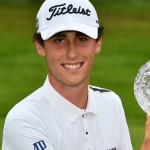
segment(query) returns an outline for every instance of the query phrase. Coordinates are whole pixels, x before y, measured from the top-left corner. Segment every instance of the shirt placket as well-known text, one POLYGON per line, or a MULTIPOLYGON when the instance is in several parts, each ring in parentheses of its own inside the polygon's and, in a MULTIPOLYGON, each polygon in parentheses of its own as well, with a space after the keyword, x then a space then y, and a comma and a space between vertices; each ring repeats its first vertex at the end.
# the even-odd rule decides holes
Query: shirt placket
POLYGON ((89 124, 87 118, 88 120, 87 114, 83 114, 82 117, 83 130, 84 134, 83 132, 84 137, 83 135, 84 140, 83 138, 84 141, 83 146, 84 146, 84 150, 92 150, 91 136, 89 124))

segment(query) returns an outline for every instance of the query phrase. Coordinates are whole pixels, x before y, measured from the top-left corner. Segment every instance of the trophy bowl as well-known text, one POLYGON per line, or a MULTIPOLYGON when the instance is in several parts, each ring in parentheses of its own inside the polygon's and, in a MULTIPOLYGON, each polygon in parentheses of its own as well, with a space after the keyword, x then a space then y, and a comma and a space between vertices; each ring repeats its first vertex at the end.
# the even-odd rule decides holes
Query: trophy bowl
POLYGON ((140 106, 145 112, 150 114, 150 61, 147 62, 147 63, 142 66, 138 72, 134 82, 134 94, 137 101, 140 106))

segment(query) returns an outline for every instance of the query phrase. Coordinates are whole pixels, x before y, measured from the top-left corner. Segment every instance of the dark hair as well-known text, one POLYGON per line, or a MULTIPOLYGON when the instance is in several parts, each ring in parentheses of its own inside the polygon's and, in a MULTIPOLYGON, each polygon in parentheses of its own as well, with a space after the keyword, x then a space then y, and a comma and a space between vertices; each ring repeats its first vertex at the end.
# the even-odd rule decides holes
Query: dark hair
MULTIPOLYGON (((42 38, 40 33, 35 32, 33 35, 33 41, 36 40, 40 43, 38 44, 42 44, 40 45, 44 46, 44 40, 42 38)), ((98 41, 103 35, 104 31, 104 27, 102 26, 101 25, 98 29, 98 38, 95 40, 98 41)))

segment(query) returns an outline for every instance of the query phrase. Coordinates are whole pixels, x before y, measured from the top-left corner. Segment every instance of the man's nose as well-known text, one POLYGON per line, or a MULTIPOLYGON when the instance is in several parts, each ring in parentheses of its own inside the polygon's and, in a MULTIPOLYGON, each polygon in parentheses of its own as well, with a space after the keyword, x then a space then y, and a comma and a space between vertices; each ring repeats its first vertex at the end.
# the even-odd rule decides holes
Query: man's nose
POLYGON ((78 48, 76 44, 75 46, 75 42, 70 42, 68 43, 67 52, 67 57, 72 60, 76 59, 76 58, 78 54, 78 48))

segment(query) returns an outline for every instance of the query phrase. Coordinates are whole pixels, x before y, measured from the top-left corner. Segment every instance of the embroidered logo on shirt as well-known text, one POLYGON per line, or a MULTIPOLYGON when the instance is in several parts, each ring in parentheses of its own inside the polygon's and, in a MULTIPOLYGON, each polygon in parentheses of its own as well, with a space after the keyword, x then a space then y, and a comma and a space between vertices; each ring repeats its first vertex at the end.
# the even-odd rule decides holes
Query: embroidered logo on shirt
POLYGON ((115 148, 109 149, 106 150, 117 150, 116 147, 115 148))
POLYGON ((43 150, 47 148, 47 147, 44 141, 43 140, 38 142, 37 142, 33 144, 34 146, 34 150, 43 150))

